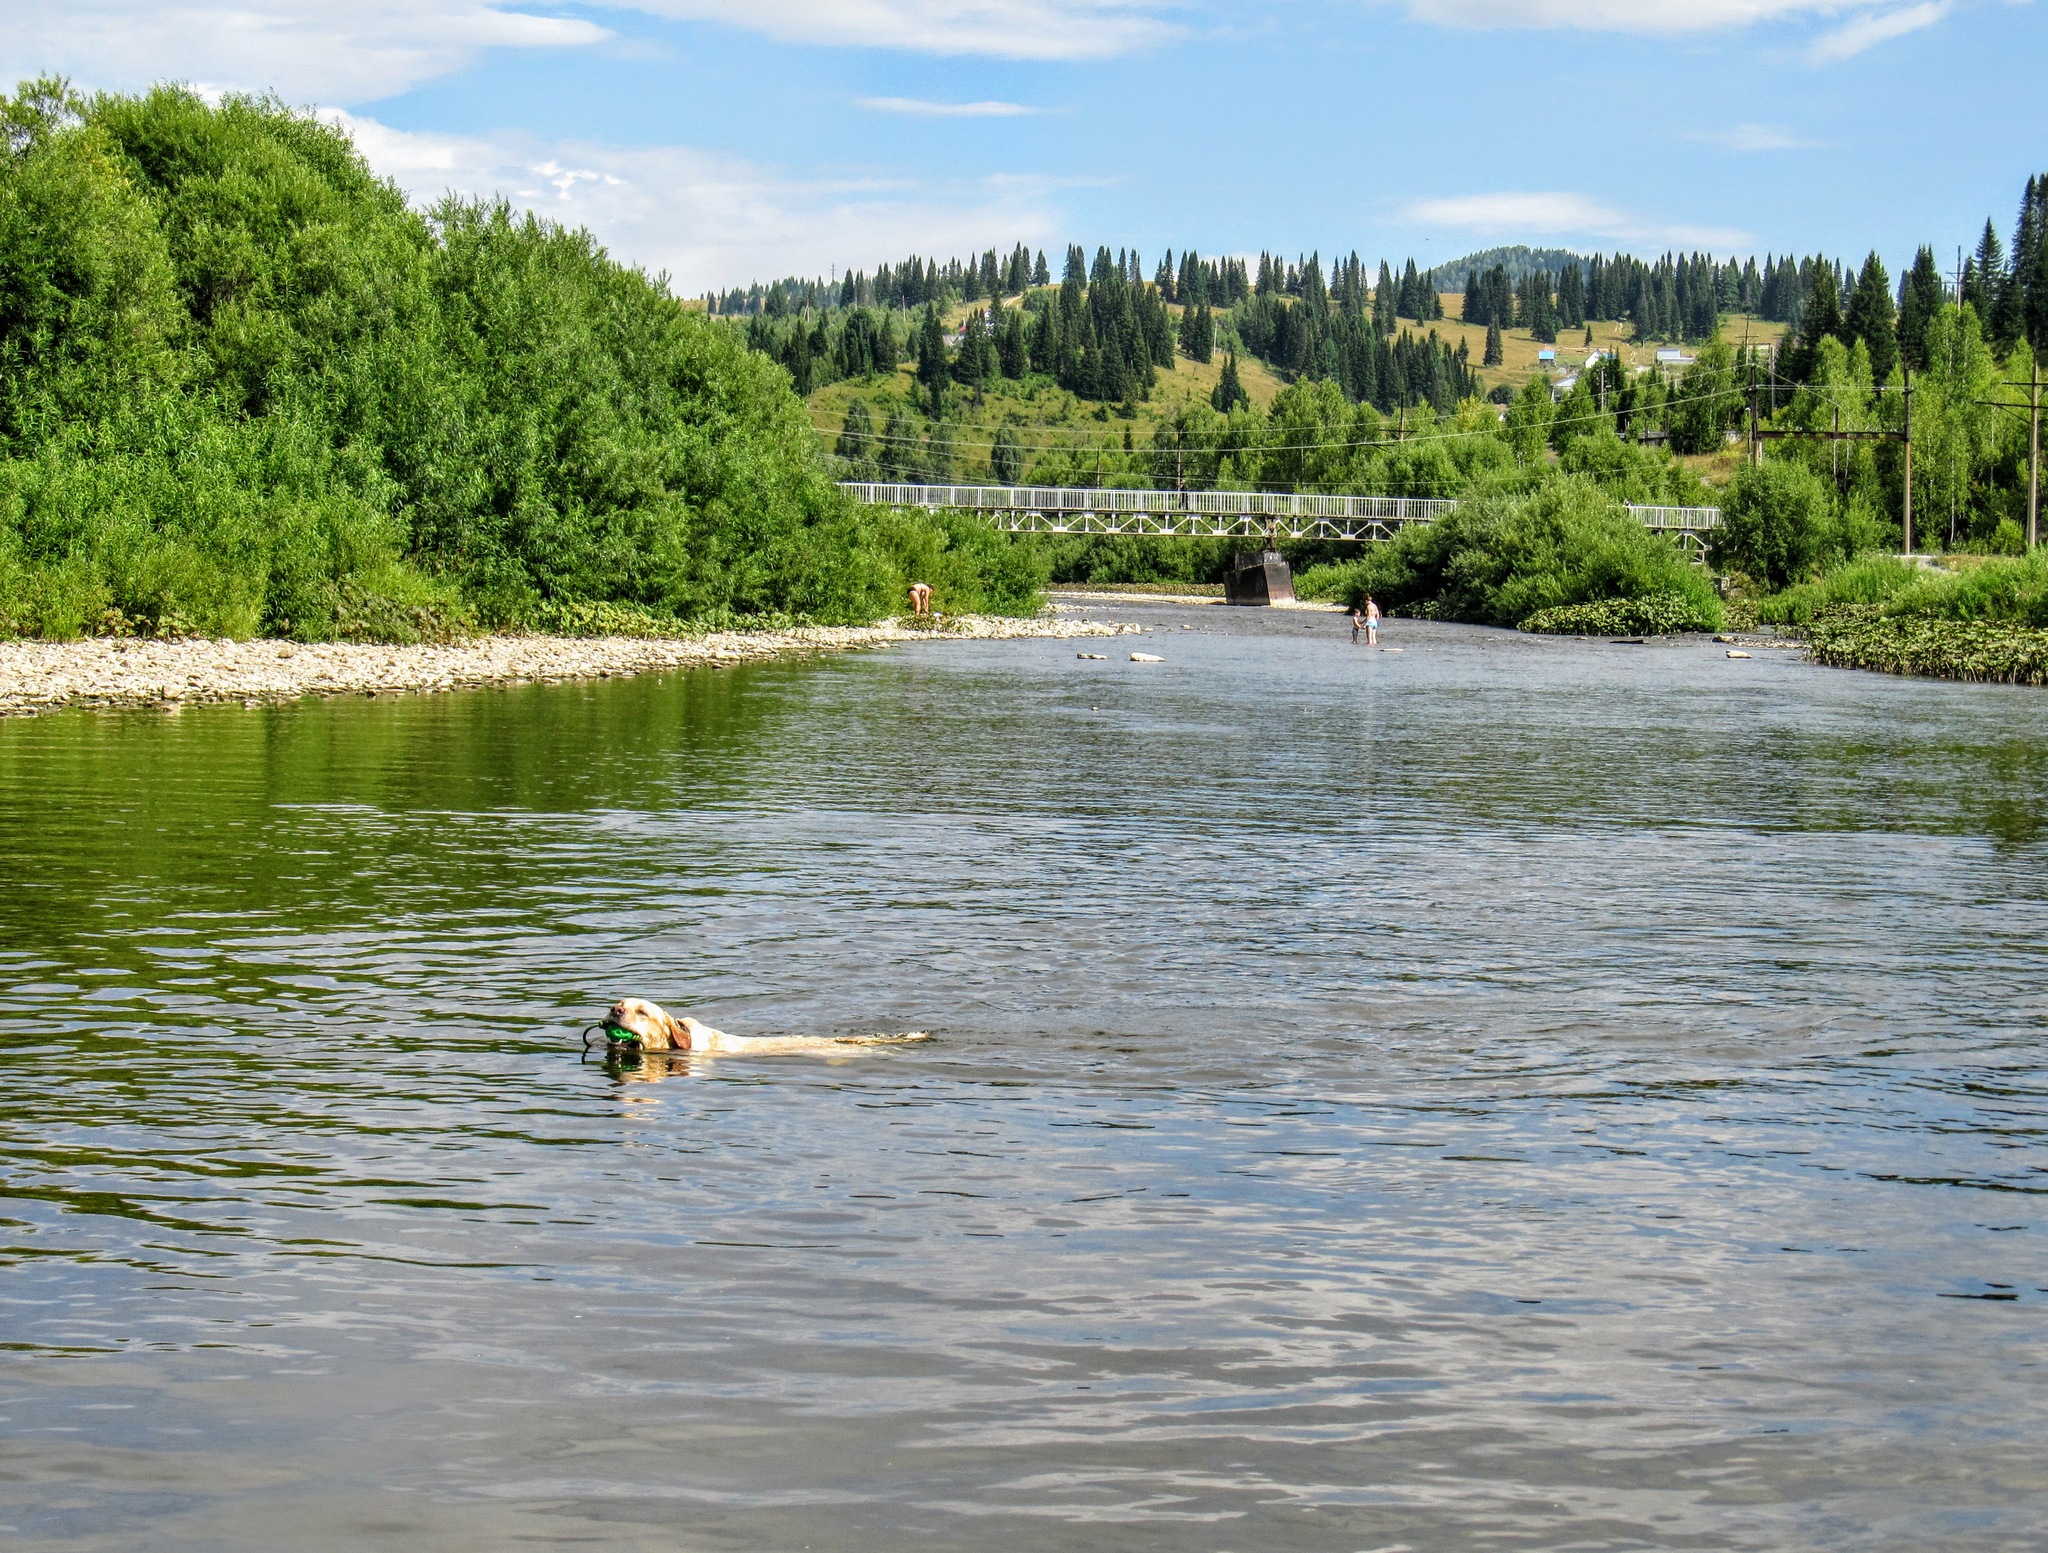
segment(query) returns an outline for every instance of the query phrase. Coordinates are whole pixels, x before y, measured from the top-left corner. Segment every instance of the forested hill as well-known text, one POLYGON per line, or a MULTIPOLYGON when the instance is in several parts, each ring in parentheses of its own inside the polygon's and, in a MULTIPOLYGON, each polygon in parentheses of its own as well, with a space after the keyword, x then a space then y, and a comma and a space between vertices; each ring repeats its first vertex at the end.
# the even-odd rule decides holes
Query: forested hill
POLYGON ((1541 274, 1555 280, 1570 266, 1584 266, 1591 256, 1560 248, 1534 248, 1523 244, 1485 249, 1438 265, 1433 272, 1440 289, 1460 289, 1467 274, 1487 272, 1497 267, 1504 270, 1511 282, 1518 282, 1531 273, 1541 274))

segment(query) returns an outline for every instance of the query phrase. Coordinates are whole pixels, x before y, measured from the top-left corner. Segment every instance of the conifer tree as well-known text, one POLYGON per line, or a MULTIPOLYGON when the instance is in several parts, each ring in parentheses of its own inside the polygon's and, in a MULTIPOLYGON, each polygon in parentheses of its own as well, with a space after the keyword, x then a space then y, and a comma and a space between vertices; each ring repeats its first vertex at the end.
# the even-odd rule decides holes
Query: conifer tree
POLYGON ((1039 249, 1031 277, 1031 285, 1041 287, 1049 285, 1051 280, 1049 269, 1044 251, 1039 249))
POLYGON ((919 484, 924 478, 923 438, 916 416, 900 405, 892 409, 881 435, 877 461, 883 478, 919 484))
POLYGON ((934 420, 943 416, 945 384, 951 371, 943 331, 936 303, 926 303, 919 333, 917 379, 926 389, 930 397, 930 409, 934 420))
POLYGON ((2037 355, 2048 345, 2048 174, 2029 179, 2020 227, 2015 239, 2010 280, 2016 337, 2027 341, 2037 355))
POLYGON ((1921 246, 1903 284, 1897 329, 1900 357, 1908 368, 1918 371, 1927 369, 1926 338, 1929 327, 1945 301, 1945 291, 1931 246, 1921 246))
POLYGON ((1012 426, 1006 423, 996 431, 991 450, 991 474, 998 485, 1012 486, 1021 484, 1024 478, 1025 452, 1012 426))
POLYGON ((1840 339, 1844 331, 1834 267, 1831 262, 1817 259, 1813 264, 1809 291, 1802 306, 1798 332, 1786 361, 1787 375, 1795 382, 1809 381, 1821 342, 1829 338, 1840 339))
POLYGON ((998 367, 1003 377, 1019 381, 1027 374, 1029 353, 1025 311, 1021 307, 1003 310, 1001 331, 997 341, 998 367))
POLYGON ((990 375, 994 350, 984 311, 977 308, 969 312, 963 331, 962 341, 952 366, 953 377, 972 392, 978 400, 985 378, 990 375))
POLYGON ((1486 367, 1501 367, 1504 362, 1504 354, 1502 333, 1498 322, 1489 320, 1488 324, 1482 365, 1486 367))
POLYGON ((1987 218, 1983 232, 1965 277, 1962 302, 1975 308, 1981 322, 1988 328, 1998 307, 2005 275, 2005 259, 2003 247, 1992 222, 1987 218))
POLYGON ((1250 400, 1239 379, 1235 352, 1227 353, 1221 378, 1211 395, 1211 403, 1217 411, 1226 414, 1239 405, 1249 406, 1250 400))
POLYGON ((1899 353, 1893 304, 1888 276, 1878 255, 1872 250, 1867 258, 1849 302, 1843 327, 1852 339, 1861 339, 1869 352, 1873 384, 1880 385, 1887 381, 1898 360, 1899 353))
POLYGON ((1384 337, 1391 337, 1395 331, 1397 319, 1397 294, 1394 281, 1388 263, 1382 259, 1374 291, 1374 321, 1376 329, 1384 337))
POLYGON ((2016 224, 2010 257, 2010 269, 2004 277, 1992 310, 1990 333, 1996 348, 2002 355, 2010 351, 2027 333, 2027 276, 2036 249, 2042 241, 2039 178, 2029 178, 2016 224))
POLYGON ((1419 323, 1424 321, 1420 286, 1415 263, 1411 256, 1407 263, 1399 284, 1396 305, 1397 316, 1413 319, 1419 323))
POLYGON ((871 480, 875 477, 875 437, 872 415, 865 400, 856 398, 850 403, 842 429, 834 448, 835 455, 842 461, 845 478, 858 481, 871 480))

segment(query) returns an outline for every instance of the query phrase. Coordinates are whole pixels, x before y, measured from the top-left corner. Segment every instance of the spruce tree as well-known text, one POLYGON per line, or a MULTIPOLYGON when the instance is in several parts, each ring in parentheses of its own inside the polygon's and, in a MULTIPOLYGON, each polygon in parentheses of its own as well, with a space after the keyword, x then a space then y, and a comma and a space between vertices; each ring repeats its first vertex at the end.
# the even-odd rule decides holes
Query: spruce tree
POLYGON ((1851 339, 1861 339, 1869 352, 1873 383, 1880 386, 1887 381, 1900 356, 1889 279, 1877 254, 1872 250, 1867 258, 1849 302, 1843 326, 1851 339))
POLYGON ((2048 344, 2048 174, 2029 179, 2011 260, 2010 288, 2013 337, 2026 340, 2037 354, 2048 344))
POLYGON ((1900 354, 1906 366, 1917 371, 1927 368, 1926 332, 1945 301, 1945 291, 1931 247, 1921 246, 1903 284, 1897 329, 1900 354))
POLYGON ((1397 321, 1397 296, 1392 275, 1388 263, 1383 259, 1380 266, 1374 292, 1374 305, 1373 312, 1375 327, 1383 337, 1392 337, 1397 321))
POLYGON ((872 415, 865 400, 855 398, 851 402, 833 452, 841 460, 845 478, 857 481, 873 480, 875 473, 875 437, 872 415))
POLYGON ((1965 276, 1962 301, 1974 307, 1981 323, 1988 328, 1998 307, 2005 277, 2005 259, 2003 247, 1992 222, 1987 218, 1982 236, 1965 276))
POLYGON ((1239 379, 1235 353, 1227 353, 1221 378, 1211 396, 1212 407, 1226 414, 1239 405, 1249 406, 1250 400, 1239 379))
POLYGON ((1037 253, 1031 277, 1031 285, 1039 287, 1050 285, 1051 278, 1045 252, 1041 249, 1037 253))
POLYGON ((1808 292, 1802 305, 1798 331, 1786 362, 1788 375, 1794 382, 1806 382, 1810 378, 1821 342, 1829 338, 1840 339, 1844 331, 1834 267, 1831 262, 1817 260, 1813 263, 1808 292))
POLYGON ((1488 324, 1482 365, 1486 367, 1501 367, 1504 362, 1504 354, 1502 333, 1498 322, 1490 320, 1488 324))
POLYGON ((926 303, 919 333, 917 379, 926 389, 930 397, 930 413, 937 420, 943 415, 945 386, 950 370, 943 328, 935 303, 926 303))
POLYGON ((1190 353, 1195 361, 1206 365, 1212 360, 1214 341, 1214 326, 1212 314, 1208 303, 1205 299, 1197 303, 1195 313, 1196 318, 1193 347, 1190 353))
POLYGON ((1025 464, 1025 452, 1012 426, 1006 423, 996 431, 991 450, 991 474, 997 485, 1014 486, 1023 483, 1025 464))
POLYGON ((921 484, 924 477, 923 439, 917 416, 900 405, 892 409, 881 435, 878 462, 883 478, 921 484))

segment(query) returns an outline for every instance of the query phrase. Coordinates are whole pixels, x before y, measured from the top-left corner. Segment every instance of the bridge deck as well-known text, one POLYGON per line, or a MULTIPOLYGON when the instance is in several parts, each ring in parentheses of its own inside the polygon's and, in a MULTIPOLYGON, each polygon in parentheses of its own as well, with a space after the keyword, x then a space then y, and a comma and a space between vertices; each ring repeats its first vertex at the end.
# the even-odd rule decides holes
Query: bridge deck
MULTIPOLYGON (((1403 526, 1434 521, 1457 508, 1457 500, 1225 491, 1148 491, 1096 488, 962 486, 842 482, 842 487, 864 504, 969 511, 989 515, 996 527, 1010 532, 1178 537, 1314 539, 1371 542, 1387 540, 1403 526)), ((1721 509, 1630 505, 1629 511, 1654 531, 1696 538, 1719 524, 1721 509)))

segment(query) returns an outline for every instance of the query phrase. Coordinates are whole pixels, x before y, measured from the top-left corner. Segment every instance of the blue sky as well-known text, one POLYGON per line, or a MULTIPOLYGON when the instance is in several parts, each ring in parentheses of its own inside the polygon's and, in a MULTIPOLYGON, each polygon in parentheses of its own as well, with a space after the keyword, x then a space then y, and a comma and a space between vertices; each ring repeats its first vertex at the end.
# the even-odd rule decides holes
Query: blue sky
POLYGON ((2048 169, 2048 7, 2028 0, 1279 0, 1263 6, 1175 0, 641 0, 633 6, 530 0, 29 0, 0 17, 0 74, 63 73, 84 89, 179 79, 209 90, 269 90, 347 121, 374 164, 417 195, 500 192, 556 218, 587 225, 622 258, 670 273, 680 291, 1028 241, 1057 255, 1065 241, 1207 252, 1341 250, 1432 263, 1496 242, 1554 243, 1584 249, 1881 252, 1894 271, 1926 240, 1950 263, 1990 214, 2007 231, 2027 174, 2048 169))

